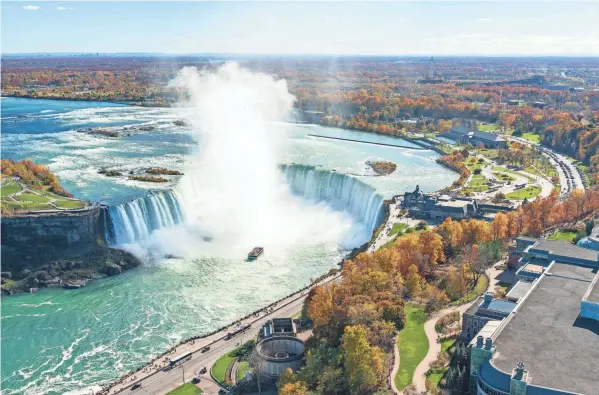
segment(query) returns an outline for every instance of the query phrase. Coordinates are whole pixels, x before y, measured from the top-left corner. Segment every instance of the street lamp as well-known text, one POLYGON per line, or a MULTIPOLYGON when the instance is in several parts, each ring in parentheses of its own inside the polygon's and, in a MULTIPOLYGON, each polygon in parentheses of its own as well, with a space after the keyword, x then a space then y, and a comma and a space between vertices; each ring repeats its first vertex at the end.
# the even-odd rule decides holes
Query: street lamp
POLYGON ((180 365, 180 367, 182 370, 183 383, 185 384, 184 370, 184 366, 182 365, 180 365))

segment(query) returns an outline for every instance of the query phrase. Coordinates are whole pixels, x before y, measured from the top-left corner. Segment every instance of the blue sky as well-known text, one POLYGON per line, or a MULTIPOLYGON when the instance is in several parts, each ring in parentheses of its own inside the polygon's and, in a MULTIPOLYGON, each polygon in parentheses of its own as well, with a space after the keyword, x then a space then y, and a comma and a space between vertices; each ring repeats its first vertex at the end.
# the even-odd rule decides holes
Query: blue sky
POLYGON ((2 1, 1 53, 60 52, 98 52, 103 53, 132 52, 189 53, 255 53, 380 54, 407 55, 512 54, 599 55, 599 2, 508 2, 325 2, 56 2, 2 1))

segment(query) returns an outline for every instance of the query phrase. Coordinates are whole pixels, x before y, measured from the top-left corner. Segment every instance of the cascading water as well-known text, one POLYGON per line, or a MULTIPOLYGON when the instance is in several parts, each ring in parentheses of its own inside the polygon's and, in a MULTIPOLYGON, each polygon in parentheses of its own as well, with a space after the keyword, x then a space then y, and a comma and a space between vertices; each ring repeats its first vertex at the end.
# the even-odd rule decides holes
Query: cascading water
POLYGON ((108 208, 106 214, 106 238, 109 244, 116 245, 134 243, 148 239, 150 235, 154 230, 171 227, 184 221, 185 217, 185 212, 180 202, 177 191, 160 191, 153 192, 144 197, 140 198, 114 206, 108 208))
POLYGON ((294 164, 290 165, 281 165, 280 167, 290 187, 291 192, 296 196, 300 196, 310 201, 317 202, 325 201, 335 209, 348 212, 357 220, 367 226, 370 231, 374 231, 382 221, 384 216, 383 199, 374 188, 351 176, 326 170, 318 169, 313 166, 294 164))
MULTIPOLYGON (((382 222, 384 215, 382 198, 373 187, 351 176, 305 165, 295 164, 279 166, 289 186, 291 193, 312 202, 325 202, 336 210, 348 212, 356 221, 363 223, 371 233, 382 222)), ((128 244, 147 240, 153 231, 174 226, 185 221, 185 202, 198 195, 191 179, 184 177, 176 188, 170 191, 153 192, 146 196, 108 208, 105 216, 106 238, 111 245, 128 244)))

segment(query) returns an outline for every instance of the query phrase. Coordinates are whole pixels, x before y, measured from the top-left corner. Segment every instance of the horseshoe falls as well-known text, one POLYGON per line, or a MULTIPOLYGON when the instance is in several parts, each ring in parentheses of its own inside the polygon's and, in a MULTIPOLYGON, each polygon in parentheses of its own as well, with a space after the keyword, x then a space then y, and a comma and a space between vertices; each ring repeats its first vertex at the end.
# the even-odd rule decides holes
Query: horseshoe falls
MULTIPOLYGON (((292 194, 313 203, 324 202, 335 210, 347 212, 357 221, 366 226, 369 231, 374 231, 384 218, 383 197, 371 186, 354 177, 331 171, 319 169, 313 166, 293 164, 279 166, 292 194)), ((185 201, 193 199, 193 195, 198 192, 189 186, 189 180, 182 180, 182 185, 176 187, 172 190, 152 192, 143 197, 107 208, 105 218, 106 238, 110 245, 128 244, 147 240, 153 231, 174 226, 185 221, 185 201)))

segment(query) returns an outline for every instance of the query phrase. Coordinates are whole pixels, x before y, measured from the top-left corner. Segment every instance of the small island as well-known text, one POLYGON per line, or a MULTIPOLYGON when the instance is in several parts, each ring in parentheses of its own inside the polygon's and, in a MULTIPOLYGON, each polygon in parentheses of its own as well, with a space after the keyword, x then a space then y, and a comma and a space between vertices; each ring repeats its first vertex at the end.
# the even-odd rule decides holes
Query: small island
POLYGON ((183 175, 183 173, 177 170, 173 170, 165 168, 153 168, 151 167, 146 170, 146 173, 156 175, 183 175))
POLYGON ((149 176, 130 175, 132 176, 127 177, 131 180, 147 182, 161 183, 165 183, 169 180, 163 177, 149 176))
POLYGON ((366 161, 366 165, 372 168, 377 174, 378 175, 388 175, 392 173, 396 170, 397 166, 395 163, 388 161, 366 161))

